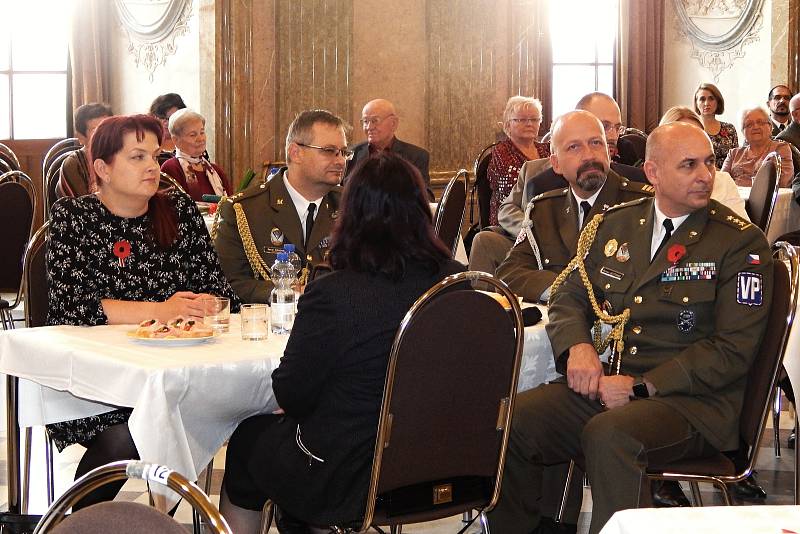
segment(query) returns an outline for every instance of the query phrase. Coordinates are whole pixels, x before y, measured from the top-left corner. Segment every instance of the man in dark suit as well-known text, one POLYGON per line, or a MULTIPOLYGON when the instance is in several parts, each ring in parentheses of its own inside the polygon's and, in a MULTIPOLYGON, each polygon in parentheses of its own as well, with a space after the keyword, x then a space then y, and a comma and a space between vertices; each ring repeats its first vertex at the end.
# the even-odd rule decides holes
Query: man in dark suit
POLYGON ((789 101, 789 110, 791 118, 788 126, 776 136, 776 139, 784 140, 790 143, 796 148, 800 149, 800 92, 789 101))
POLYGON ((764 333, 772 294, 772 257, 764 233, 710 197, 714 178, 714 152, 707 135, 692 125, 673 123, 658 127, 649 137, 644 168, 655 190, 655 199, 641 198, 608 210, 601 219, 590 222, 585 234, 594 238, 575 257, 586 265, 584 279, 577 268, 559 277, 551 290, 548 331, 557 367, 567 378, 517 395, 500 501, 489 517, 492 531, 514 534, 534 532, 540 524, 542 496, 560 491, 563 483, 543 484, 542 468, 582 458, 592 487, 593 510, 589 533, 596 534, 617 510, 649 506, 647 464, 704 456, 713 451, 735 450, 739 445, 738 426, 748 372, 764 333), (609 316, 624 315, 619 343, 622 353, 606 375, 590 331, 599 309, 590 303, 590 292, 609 316))
POLYGON ((367 103, 362 110, 361 124, 367 140, 352 147, 354 154, 352 160, 348 162, 345 174, 345 182, 357 163, 371 154, 383 150, 388 150, 401 156, 418 169, 426 185, 426 191, 430 200, 435 200, 430 187, 429 164, 429 154, 427 150, 412 144, 400 140, 394 135, 400 122, 394 106, 390 101, 383 99, 376 99, 367 103))
POLYGON ((771 136, 774 138, 788 126, 791 120, 789 110, 789 103, 792 96, 791 90, 785 85, 780 84, 775 86, 770 90, 767 103, 770 113, 770 120, 772 124, 772 129, 771 136))

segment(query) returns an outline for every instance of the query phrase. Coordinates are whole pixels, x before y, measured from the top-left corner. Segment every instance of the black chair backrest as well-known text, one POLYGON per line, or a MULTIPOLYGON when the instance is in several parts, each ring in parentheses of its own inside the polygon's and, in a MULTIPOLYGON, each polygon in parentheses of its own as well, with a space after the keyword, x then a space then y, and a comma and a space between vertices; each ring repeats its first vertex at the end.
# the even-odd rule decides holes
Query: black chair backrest
POLYGON ((646 150, 647 136, 636 133, 627 133, 619 137, 620 139, 629 142, 630 146, 632 146, 636 157, 637 162, 644 162, 646 150))
POLYGON ((22 262, 25 248, 30 237, 35 209, 35 198, 32 185, 29 178, 20 171, 11 171, 0 176, 0 226, 3 230, 3 252, 0 256, 0 291, 19 294, 22 280, 22 262))
POLYGON ((794 176, 800 175, 800 150, 794 145, 792 143, 788 143, 792 154, 792 159, 794 176))
POLYGON ((467 187, 466 183, 468 172, 462 169, 450 180, 443 193, 434 215, 434 230, 440 239, 451 252, 451 256, 455 257, 460 232, 463 221, 466 203, 467 187))
POLYGON ((53 528, 46 531, 55 534, 97 534, 113 532, 119 534, 186 534, 187 530, 179 523, 169 516, 148 505, 135 502, 123 502, 111 501, 96 504, 79 510, 66 517, 63 521, 53 528))
POLYGON ((27 327, 45 326, 47 321, 48 303, 48 287, 46 263, 46 257, 49 240, 49 222, 45 222, 34 234, 28 243, 25 251, 23 263, 23 290, 25 297, 25 323, 27 327))
POLYGON ((474 163, 474 172, 475 180, 471 194, 470 205, 470 216, 473 213, 475 194, 477 197, 479 212, 479 221, 481 230, 489 226, 490 212, 490 202, 491 192, 487 176, 488 167, 491 160, 493 150, 497 143, 494 143, 484 148, 479 154, 474 163))
POLYGON ((52 206, 60 197, 57 190, 57 186, 60 178, 60 172, 66 158, 73 152, 70 150, 61 153, 51 162, 47 176, 43 179, 46 186, 45 209, 45 220, 48 220, 52 206))
POLYGON ((79 149, 81 146, 77 138, 68 138, 58 142, 51 147, 46 154, 43 160, 42 167, 42 176, 43 178, 47 176, 51 166, 56 158, 63 153, 79 149))
POLYGON ((782 362, 791 326, 795 317, 798 295, 798 260, 796 250, 790 245, 778 242, 774 246, 789 262, 791 269, 779 257, 774 260, 774 278, 772 292, 772 300, 765 333, 757 354, 749 372, 744 396, 745 400, 740 419, 740 436, 749 447, 756 446, 766 424, 767 416, 771 407, 771 397, 782 362))
POLYGON ((0 142, 0 159, 6 162, 10 168, 9 170, 22 170, 18 159, 15 153, 6 145, 0 142))
POLYGON ((141 514, 141 509, 129 506, 117 508, 107 506, 116 503, 103 503, 100 513, 93 516, 89 512, 99 504, 82 509, 83 516, 89 522, 76 525, 79 514, 75 514, 73 528, 58 529, 59 524, 65 524, 64 515, 70 507, 91 491, 108 483, 118 480, 132 479, 145 480, 151 485, 165 486, 177 493, 191 505, 205 521, 205 525, 212 534, 231 534, 231 529, 216 507, 199 487, 180 474, 162 466, 136 461, 118 461, 96 468, 79 479, 60 497, 56 500, 44 515, 34 531, 34 534, 62 533, 71 532, 97 533, 114 532, 119 534, 153 532, 174 532, 166 526, 172 523, 183 528, 170 517, 159 512, 159 518, 147 512, 146 520, 152 525, 162 524, 148 531, 139 529, 137 515, 141 514), (96 525, 97 517, 117 512, 136 514, 126 516, 128 524, 123 530, 96 525))
POLYGON ((363 529, 370 525, 374 517, 380 525, 387 519, 402 523, 401 515, 408 514, 416 521, 445 517, 466 500, 479 509, 492 509, 498 497, 509 430, 509 420, 516 392, 523 338, 523 324, 519 303, 503 283, 485 273, 467 272, 448 277, 419 298, 404 318, 394 340, 389 360, 371 481, 363 529), (466 281, 487 283, 509 299, 511 311, 507 311, 487 294, 469 289, 460 289, 466 281), (435 505, 430 495, 440 489, 446 495, 449 484, 452 500, 435 505), (412 497, 419 490, 420 500, 412 497))
POLYGON ((746 210, 751 222, 757 226, 765 233, 767 232, 777 198, 777 192, 780 175, 781 159, 777 153, 771 153, 771 157, 766 157, 753 179, 753 183, 749 197, 746 202, 746 210))

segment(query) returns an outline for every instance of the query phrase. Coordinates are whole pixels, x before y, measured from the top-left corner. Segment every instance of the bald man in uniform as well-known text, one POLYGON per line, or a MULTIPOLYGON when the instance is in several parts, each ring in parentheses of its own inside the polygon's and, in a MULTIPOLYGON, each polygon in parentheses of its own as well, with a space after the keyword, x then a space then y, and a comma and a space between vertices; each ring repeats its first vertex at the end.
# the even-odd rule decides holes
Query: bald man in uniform
POLYGON ((593 506, 590 534, 596 534, 617 510, 649 506, 650 492, 645 472, 649 463, 675 460, 738 448, 738 423, 747 375, 764 333, 773 287, 771 254, 764 233, 710 197, 714 178, 714 153, 708 137, 695 126, 675 122, 659 127, 649 136, 644 170, 655 189, 655 198, 635 200, 612 209, 586 229, 597 233, 584 259, 592 291, 607 312, 614 315, 631 310, 622 334, 624 345, 618 372, 605 375, 589 330, 595 318, 578 271, 565 274, 565 284, 552 292, 547 330, 559 368, 565 369, 566 381, 548 384, 517 396, 500 502, 489 517, 492 530, 506 534, 535 532, 540 522, 539 504, 544 493, 561 491, 561 487, 542 487, 542 467, 575 460, 584 461, 592 488, 593 506))
POLYGON ((376 99, 367 103, 362 110, 361 124, 367 140, 352 147, 354 155, 352 160, 348 163, 345 177, 345 181, 359 161, 378 151, 387 150, 401 156, 418 169, 426 185, 426 192, 431 202, 435 199, 430 188, 429 163, 429 154, 427 150, 412 144, 399 140, 395 134, 400 121, 394 105, 390 101, 383 99, 376 99))
POLYGON ((557 119, 552 128, 551 146, 553 151, 550 160, 553 170, 566 180, 568 187, 550 191, 534 197, 527 207, 527 215, 516 244, 496 271, 496 275, 508 284, 512 291, 530 301, 546 301, 549 295, 549 287, 575 254, 580 230, 591 218, 617 204, 652 195, 654 187, 621 177, 609 168, 609 155, 603 126, 594 114, 580 110, 567 113, 557 119))
POLYGON ((289 127, 286 140, 287 168, 283 168, 267 182, 256 184, 220 204, 221 221, 214 241, 224 274, 243 303, 267 303, 273 286, 268 272, 285 244, 294 244, 306 271, 325 259, 330 242, 330 234, 338 214, 341 181, 346 161, 352 154, 347 147, 344 120, 324 110, 313 110, 300 113, 289 127))

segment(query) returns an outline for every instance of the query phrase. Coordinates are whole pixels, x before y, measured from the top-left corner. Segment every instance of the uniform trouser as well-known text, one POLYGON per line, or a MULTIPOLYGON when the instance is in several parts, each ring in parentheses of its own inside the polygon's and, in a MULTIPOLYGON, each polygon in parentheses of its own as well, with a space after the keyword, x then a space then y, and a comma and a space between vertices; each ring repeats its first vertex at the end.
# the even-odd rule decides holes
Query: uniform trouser
POLYGON ((472 245, 469 261, 469 270, 486 272, 493 275, 500 264, 503 261, 513 245, 513 240, 507 236, 491 230, 483 230, 475 235, 472 245))
POLYGON ((610 410, 573 392, 563 383, 545 385, 518 395, 516 402, 500 499, 497 506, 489 515, 490 528, 493 534, 527 534, 533 532, 539 523, 543 495, 563 492, 563 483, 544 485, 543 466, 565 463, 572 459, 583 459, 592 489, 593 506, 590 534, 597 533, 617 510, 649 506, 651 502, 650 489, 645 473, 649 461, 658 463, 710 454, 714 450, 691 424, 674 409, 654 399, 632 401, 624 406, 610 410))

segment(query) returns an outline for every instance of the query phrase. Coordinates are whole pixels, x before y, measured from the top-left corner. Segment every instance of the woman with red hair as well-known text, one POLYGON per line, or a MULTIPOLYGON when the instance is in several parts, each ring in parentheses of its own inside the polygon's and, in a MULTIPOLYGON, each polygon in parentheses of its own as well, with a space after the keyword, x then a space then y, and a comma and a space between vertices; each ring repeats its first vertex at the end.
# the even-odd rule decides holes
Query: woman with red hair
MULTIPOLYGON (((151 318, 165 321, 179 315, 203 320, 202 297, 213 295, 229 297, 235 306, 239 304, 223 273, 203 221, 193 201, 177 190, 158 191, 160 174, 157 159, 162 139, 162 129, 157 119, 144 115, 107 117, 96 129, 90 143, 90 156, 94 170, 92 194, 76 198, 62 198, 52 207, 47 258, 49 293, 48 325, 136 324, 151 318)), ((60 450, 77 442, 88 448, 77 467, 76 479, 94 468, 112 461, 139 457, 126 425, 132 409, 119 409, 96 416, 48 425, 48 432, 60 450)), ((121 481, 100 488, 80 501, 77 508, 113 498, 122 486, 121 481)))

